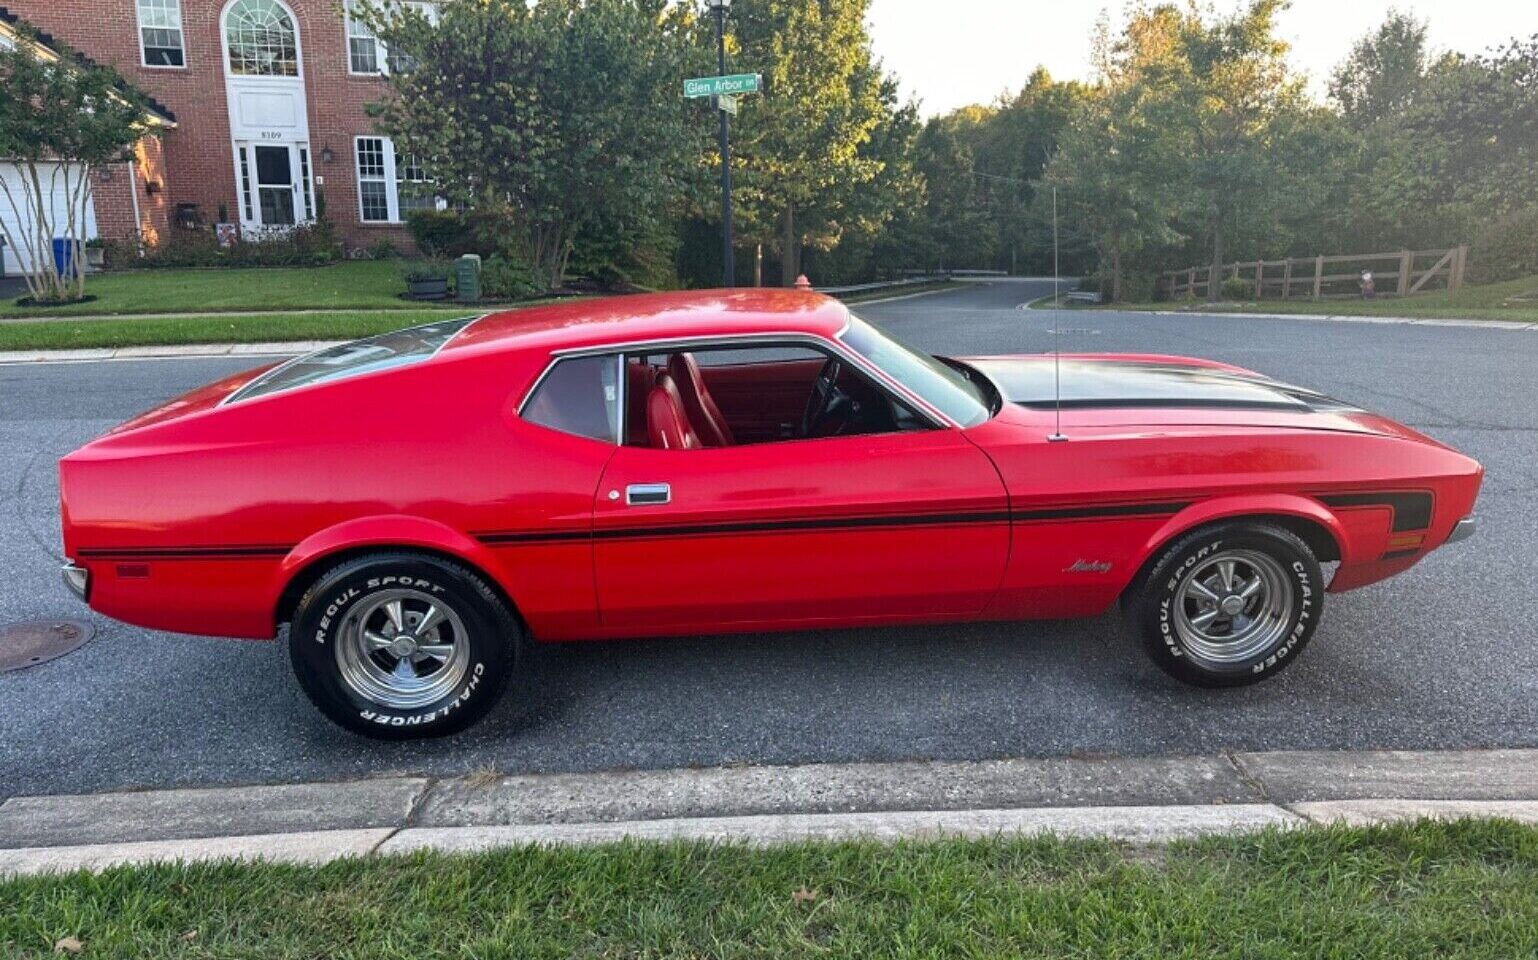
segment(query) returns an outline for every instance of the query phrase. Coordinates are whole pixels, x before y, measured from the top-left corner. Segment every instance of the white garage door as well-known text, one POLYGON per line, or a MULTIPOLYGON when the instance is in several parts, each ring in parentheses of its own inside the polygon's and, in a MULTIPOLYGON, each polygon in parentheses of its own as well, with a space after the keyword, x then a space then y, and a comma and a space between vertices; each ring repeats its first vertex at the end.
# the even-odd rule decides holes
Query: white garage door
MULTIPOLYGON (((22 171, 13 163, 0 162, 0 178, 18 203, 25 207, 20 211, 15 211, 4 193, 0 193, 0 219, 4 220, 6 231, 20 243, 25 243, 22 237, 30 237, 34 226, 32 217, 25 208, 26 203, 22 191, 22 171)), ((65 176, 55 164, 39 165, 38 174, 52 206, 52 220, 56 233, 61 231, 66 221, 68 200, 64 185, 65 176)), ((31 266, 28 251, 24 248, 15 250, 7 243, 3 249, 3 262, 0 266, 0 273, 11 275, 27 272, 31 266)), ((89 239, 97 236, 94 204, 85 204, 86 221, 82 239, 89 239)), ((69 171, 71 184, 77 183, 78 172, 78 168, 69 171)))

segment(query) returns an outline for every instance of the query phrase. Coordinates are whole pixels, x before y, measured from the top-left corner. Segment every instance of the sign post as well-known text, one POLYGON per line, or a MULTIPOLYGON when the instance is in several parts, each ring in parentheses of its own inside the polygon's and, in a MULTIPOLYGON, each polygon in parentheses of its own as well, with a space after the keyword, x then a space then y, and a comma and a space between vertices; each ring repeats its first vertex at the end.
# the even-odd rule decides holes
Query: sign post
POLYGON ((732 218, 729 134, 729 117, 738 113, 737 95, 759 92, 762 77, 757 74, 727 75, 725 63, 724 20, 730 0, 708 0, 716 15, 719 76, 688 79, 684 81, 684 96, 689 99, 710 97, 719 117, 719 145, 722 167, 721 175, 723 250, 723 287, 733 287, 735 274, 732 218))

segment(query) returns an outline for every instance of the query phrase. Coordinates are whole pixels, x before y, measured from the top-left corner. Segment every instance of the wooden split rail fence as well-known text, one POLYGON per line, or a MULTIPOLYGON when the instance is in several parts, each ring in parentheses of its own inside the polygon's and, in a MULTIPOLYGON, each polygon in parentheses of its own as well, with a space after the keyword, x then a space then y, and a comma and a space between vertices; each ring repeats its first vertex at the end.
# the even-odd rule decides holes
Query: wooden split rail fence
MULTIPOLYGON (((1219 284, 1236 277, 1249 283, 1255 299, 1322 299, 1360 297, 1360 273, 1370 269, 1378 296, 1407 296, 1421 291, 1434 281, 1442 281, 1439 286, 1456 290, 1462 286, 1467 264, 1468 246, 1459 246, 1452 249, 1324 256, 1239 262, 1223 265, 1219 284), (1351 263, 1353 273, 1326 273, 1328 268, 1351 263), (1394 269, 1377 269, 1376 264, 1390 264, 1394 269)), ((1213 269, 1209 266, 1167 272, 1160 277, 1169 299, 1207 298, 1213 269)))

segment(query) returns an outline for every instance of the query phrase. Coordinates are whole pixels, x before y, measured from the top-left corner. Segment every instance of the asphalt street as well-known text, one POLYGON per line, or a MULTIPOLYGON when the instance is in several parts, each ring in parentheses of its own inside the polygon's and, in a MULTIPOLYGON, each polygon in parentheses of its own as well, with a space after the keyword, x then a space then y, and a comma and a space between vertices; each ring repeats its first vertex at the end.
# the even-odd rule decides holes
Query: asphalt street
MULTIPOLYGON (((142 408, 253 362, 237 359, 0 366, 0 620, 88 616, 99 628, 95 640, 62 660, 0 676, 0 796, 159 786, 281 782, 410 773, 527 772, 870 760, 1169 754, 1305 748, 1436 748, 1538 745, 1538 331, 1070 311, 1060 321, 1064 350, 1173 352, 1234 362, 1384 412, 1482 459, 1488 469, 1476 539, 1438 552, 1404 576, 1330 600, 1310 649, 1288 671, 1257 687, 1219 692, 1185 688, 1152 667, 1110 616, 1091 621, 638 641, 541 648, 502 706, 477 728, 454 739, 402 745, 377 744, 345 733, 322 719, 293 684, 283 644, 195 638, 134 629, 90 614, 60 585, 55 458, 142 408)), ((1048 286, 1017 280, 855 308, 916 346, 951 354, 1045 351, 1052 346, 1053 313, 1017 309, 1048 286)))

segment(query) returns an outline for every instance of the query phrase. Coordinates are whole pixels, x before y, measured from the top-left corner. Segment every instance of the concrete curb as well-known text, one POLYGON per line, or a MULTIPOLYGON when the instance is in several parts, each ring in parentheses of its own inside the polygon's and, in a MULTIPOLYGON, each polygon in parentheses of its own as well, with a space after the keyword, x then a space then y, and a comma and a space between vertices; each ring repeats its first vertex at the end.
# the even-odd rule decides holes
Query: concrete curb
POLYGON ((283 341, 273 342, 226 344, 189 344, 65 350, 0 351, 0 365, 43 363, 75 363, 159 359, 184 359, 251 356, 255 357, 300 355, 349 341, 283 341))
POLYGON ((1180 757, 1016 759, 629 771, 444 779, 396 777, 362 781, 13 798, 0 805, 0 875, 163 861, 268 858, 311 863, 343 857, 424 849, 463 851, 530 843, 568 844, 683 839, 774 843, 813 839, 1052 833, 1150 843, 1203 834, 1336 822, 1364 824, 1423 817, 1505 817, 1538 824, 1538 749, 1461 751, 1269 752, 1180 757))

